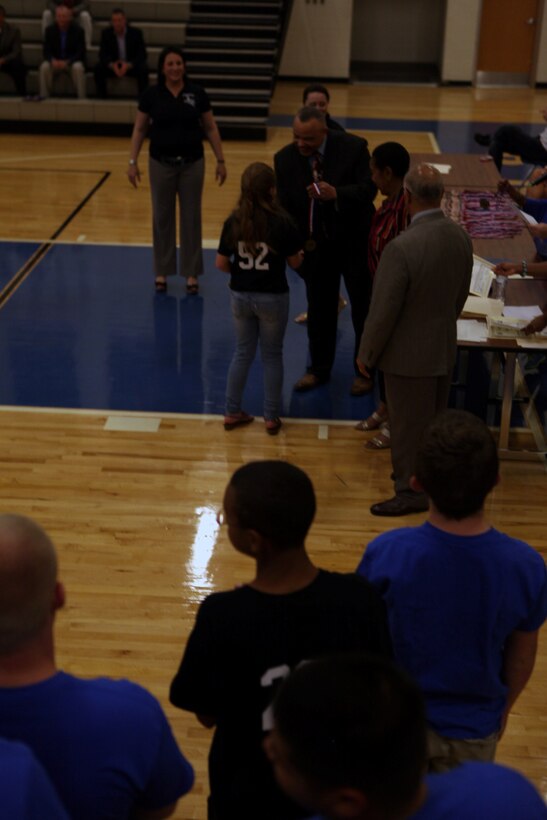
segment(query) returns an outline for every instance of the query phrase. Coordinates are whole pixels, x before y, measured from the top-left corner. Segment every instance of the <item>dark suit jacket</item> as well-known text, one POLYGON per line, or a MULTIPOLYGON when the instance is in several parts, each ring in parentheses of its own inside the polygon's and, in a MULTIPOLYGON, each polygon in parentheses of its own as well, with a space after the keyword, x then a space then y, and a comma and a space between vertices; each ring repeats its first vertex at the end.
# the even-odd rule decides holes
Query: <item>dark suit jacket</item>
POLYGON ((457 331, 456 322, 468 295, 473 263, 472 244, 466 232, 438 209, 414 219, 406 230, 388 244, 384 250, 374 280, 372 299, 359 350, 359 358, 367 366, 378 366, 387 374, 414 377, 435 377, 449 374, 456 358, 457 331))
POLYGON ((4 22, 4 26, 0 34, 0 56, 7 60, 22 59, 21 42, 21 37, 20 30, 17 28, 12 26, 6 22, 4 22))
MULTIPOLYGON (((126 57, 126 61, 136 66, 146 64, 147 56, 143 35, 140 29, 127 25, 125 35, 126 57)), ((118 42, 114 30, 111 26, 102 31, 100 47, 99 62, 105 67, 119 59, 118 42)))
MULTIPOLYGON (((376 194, 376 186, 372 183, 369 165, 370 157, 366 140, 341 131, 328 131, 323 164, 323 179, 337 189, 337 200, 321 204, 322 221, 329 241, 348 244, 354 246, 361 245, 366 259, 366 245, 370 223, 374 210, 373 202, 376 194)), ((309 159, 300 155, 295 145, 291 143, 279 151, 274 158, 277 191, 280 202, 295 220, 304 239, 309 235, 309 197, 306 189, 313 181, 309 159)))
MULTIPOLYGON (((73 23, 69 26, 67 33, 66 48, 66 54, 64 58, 71 64, 78 61, 85 63, 86 53, 85 39, 83 30, 77 24, 73 23)), ((53 59, 63 59, 61 55, 61 39, 59 27, 55 23, 46 28, 43 51, 45 61, 50 61, 53 59)))

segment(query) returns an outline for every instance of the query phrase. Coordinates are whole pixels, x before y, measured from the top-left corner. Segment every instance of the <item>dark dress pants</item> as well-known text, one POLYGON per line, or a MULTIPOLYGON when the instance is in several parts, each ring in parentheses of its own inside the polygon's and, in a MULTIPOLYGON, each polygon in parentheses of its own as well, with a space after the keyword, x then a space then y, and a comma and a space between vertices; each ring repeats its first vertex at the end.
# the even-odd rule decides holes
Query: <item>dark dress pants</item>
POLYGON ((306 253, 303 275, 306 283, 308 306, 308 321, 307 325, 311 362, 308 370, 324 382, 329 379, 335 356, 338 314, 338 301, 341 277, 343 275, 350 302, 352 321, 355 337, 353 359, 354 370, 357 376, 358 372, 355 363, 370 299, 370 279, 364 255, 343 248, 337 243, 325 241, 319 243, 315 251, 306 253))
POLYGON ((16 90, 17 94, 21 96, 26 96, 26 68, 22 61, 18 59, 10 60, 0 67, 0 71, 6 73, 12 77, 16 90))
POLYGON ((504 152, 520 156, 523 162, 538 165, 547 165, 547 151, 542 145, 538 137, 532 137, 524 132, 521 128, 511 125, 504 125, 497 129, 492 138, 488 151, 493 158, 498 170, 501 170, 504 152))
MULTIPOLYGON (((94 70, 94 75, 97 93, 100 98, 106 98, 107 94, 107 79, 111 77, 116 77, 113 71, 107 66, 97 63, 94 70)), ((127 73, 126 76, 137 78, 138 90, 139 96, 148 87, 148 69, 146 64, 140 64, 136 63, 127 73)))
POLYGON ((415 472, 415 461, 420 440, 424 430, 437 414, 447 408, 451 381, 451 375, 432 377, 413 377, 401 376, 384 373, 391 432, 391 452, 396 495, 414 494, 410 487, 410 478, 415 472))

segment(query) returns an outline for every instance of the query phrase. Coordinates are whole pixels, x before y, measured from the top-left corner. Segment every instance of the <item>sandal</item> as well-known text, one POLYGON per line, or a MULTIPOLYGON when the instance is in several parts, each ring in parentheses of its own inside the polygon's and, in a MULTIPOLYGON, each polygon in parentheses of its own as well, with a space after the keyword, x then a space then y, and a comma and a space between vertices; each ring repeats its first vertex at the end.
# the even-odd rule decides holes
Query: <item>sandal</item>
POLYGON ((382 427, 379 433, 364 445, 365 449, 372 450, 379 450, 388 449, 391 447, 390 438, 390 430, 388 425, 382 427))
POLYGON ((225 415, 224 420, 224 430, 230 430, 234 429, 239 426, 246 425, 254 421, 254 417, 248 414, 241 410, 239 413, 231 415, 225 415))
POLYGON ((282 426, 281 418, 277 417, 273 419, 269 419, 265 420, 266 431, 268 435, 274 436, 277 435, 282 426))
POLYGON ((156 278, 155 281, 155 289, 156 293, 165 293, 167 290, 167 282, 165 278, 156 278))
POLYGON ((186 285, 186 290, 187 294, 192 295, 198 295, 199 291, 199 283, 195 282, 190 283, 189 281, 186 285))
POLYGON ((376 410, 368 418, 357 423, 354 429, 361 431, 369 431, 378 429, 387 423, 387 415, 379 414, 376 410))

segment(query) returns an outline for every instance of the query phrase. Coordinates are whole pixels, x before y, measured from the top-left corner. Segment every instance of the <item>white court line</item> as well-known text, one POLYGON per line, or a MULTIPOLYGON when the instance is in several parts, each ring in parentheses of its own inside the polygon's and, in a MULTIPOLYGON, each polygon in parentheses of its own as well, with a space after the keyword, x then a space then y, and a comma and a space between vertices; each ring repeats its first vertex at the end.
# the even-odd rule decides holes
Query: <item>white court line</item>
MULTIPOLYGON (((203 414, 160 412, 151 412, 103 409, 67 408, 20 406, 0 405, 0 412, 26 412, 40 414, 54 413, 62 415, 68 415, 120 417, 129 417, 159 419, 168 419, 214 421, 221 421, 224 417, 219 414, 203 414)), ((284 416, 284 420, 288 423, 303 426, 315 425, 327 427, 332 426, 351 426, 355 425, 355 420, 330 420, 326 424, 324 419, 297 419, 284 416)))
POLYGON ((436 153, 440 154, 441 150, 435 135, 433 132, 426 132, 431 142, 434 153, 436 153))
MULTIPOLYGON (((81 235, 75 240, 57 239, 53 240, 44 238, 15 238, 11 237, 7 238, 0 237, 0 241, 4 242, 61 245, 83 245, 113 247, 139 247, 148 248, 152 247, 152 243, 138 242, 128 242, 100 241, 81 239, 81 235)), ((202 242, 202 248, 216 250, 218 247, 219 239, 204 239, 202 242)))
MULTIPOLYGON (((85 159, 92 159, 96 157, 119 156, 127 156, 128 149, 121 151, 114 151, 90 153, 89 152, 81 153, 69 153, 46 155, 35 154, 31 155, 26 154, 19 157, 2 158, 0 164, 22 162, 33 162, 54 160, 85 159)), ((76 173, 80 171, 87 173, 95 171, 95 169, 66 169, 72 172, 76 173)), ((55 170, 53 169, 43 169, 46 170, 55 170)))

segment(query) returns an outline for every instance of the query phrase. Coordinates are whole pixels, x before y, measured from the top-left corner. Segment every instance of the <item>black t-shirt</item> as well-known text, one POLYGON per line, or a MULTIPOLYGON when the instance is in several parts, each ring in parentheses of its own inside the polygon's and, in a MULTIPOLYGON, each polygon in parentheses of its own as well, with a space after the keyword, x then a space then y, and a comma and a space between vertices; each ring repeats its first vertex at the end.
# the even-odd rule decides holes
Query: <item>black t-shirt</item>
POLYGON ((141 95, 138 107, 141 112, 148 114, 151 120, 149 135, 150 139, 150 155, 156 159, 163 157, 183 157, 189 159, 200 159, 203 155, 203 133, 200 120, 202 114, 211 110, 210 102, 206 91, 200 86, 185 79, 183 89, 176 98, 163 84, 149 87, 141 95))
POLYGON ((269 231, 263 242, 257 243, 257 255, 253 257, 250 253, 246 252, 243 242, 235 243, 232 237, 233 216, 229 217, 224 224, 217 253, 230 258, 231 275, 230 288, 236 291, 271 293, 282 293, 288 291, 288 285, 286 277, 286 258, 295 254, 301 249, 302 243, 298 230, 288 214, 272 214, 269 223, 269 231))
POLYGON ((210 595, 201 605, 178 672, 171 685, 170 698, 174 705, 195 713, 215 717, 216 727, 209 759, 212 816, 217 820, 285 820, 306 817, 307 813, 283 795, 276 783, 262 747, 263 736, 271 726, 270 706, 278 685, 301 661, 327 654, 359 650, 389 656, 391 652, 385 608, 379 593, 360 576, 321 571, 315 580, 304 589, 288 595, 264 594, 248 586, 210 595))

